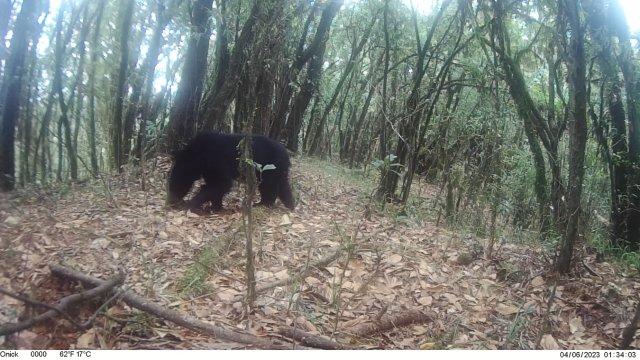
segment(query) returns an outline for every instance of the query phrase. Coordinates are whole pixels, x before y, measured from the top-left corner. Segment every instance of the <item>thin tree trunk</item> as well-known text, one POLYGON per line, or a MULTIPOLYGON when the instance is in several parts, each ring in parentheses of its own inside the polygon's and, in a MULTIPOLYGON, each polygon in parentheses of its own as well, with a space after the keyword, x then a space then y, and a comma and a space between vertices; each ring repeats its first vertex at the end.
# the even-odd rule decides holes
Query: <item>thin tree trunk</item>
MULTIPOLYGON (((26 93, 26 106, 23 124, 23 151, 21 157, 21 174, 26 183, 33 183, 33 179, 30 164, 30 158, 32 151, 32 144, 34 108, 39 90, 39 82, 34 80, 40 78, 41 72, 38 62, 38 58, 37 45, 40 39, 45 21, 43 20, 37 27, 31 42, 31 48, 29 52, 29 60, 28 87, 26 93)), ((37 161, 34 155, 33 164, 37 161)))
MULTIPOLYGON (((349 167, 353 168, 357 155, 358 148, 358 144, 360 137, 361 131, 366 119, 369 108, 371 104, 372 99, 378 84, 375 80, 375 76, 378 66, 376 65, 371 71, 370 84, 369 90, 363 106, 357 121, 354 128, 352 144, 351 155, 349 161, 349 167)), ((381 58, 378 62, 378 65, 381 61, 381 58)))
POLYGON ((584 30, 580 20, 579 5, 578 0, 563 0, 559 6, 566 14, 571 31, 571 37, 569 41, 569 79, 572 89, 572 116, 569 133, 570 137, 569 144, 569 179, 567 195, 567 223, 558 260, 558 270, 562 273, 568 273, 570 269, 574 245, 577 241, 581 210, 581 199, 584 174, 584 165, 587 136, 586 110, 587 108, 585 51, 584 46, 584 30))
POLYGON ((170 116, 168 134, 166 140, 169 150, 176 150, 181 147, 184 142, 188 140, 195 134, 198 123, 198 113, 200 105, 207 65, 207 58, 211 33, 211 27, 209 19, 212 7, 213 0, 198 0, 193 2, 193 7, 190 11, 191 17, 191 34, 188 43, 180 83, 170 116))
MULTIPOLYGON (((141 117, 140 130, 136 144, 140 143, 139 137, 142 132, 146 132, 146 119, 144 115, 146 104, 152 95, 152 87, 156 69, 163 44, 163 33, 169 23, 170 17, 167 12, 164 0, 157 2, 156 19, 155 27, 146 57, 142 64, 138 74, 132 85, 132 94, 130 98, 125 117, 125 126, 123 134, 123 151, 124 161, 128 161, 132 147, 133 133, 136 118, 141 117)), ((136 155, 140 160, 139 146, 135 146, 136 155)))
MULTIPOLYGON (((294 90, 291 80, 296 81, 300 71, 305 64, 302 60, 304 52, 304 48, 311 25, 319 7, 319 2, 314 2, 313 7, 310 9, 303 27, 303 30, 298 42, 294 56, 295 60, 292 65, 285 63, 281 65, 281 74, 280 79, 276 86, 275 94, 276 93, 274 109, 271 115, 269 134, 272 139, 279 139, 283 136, 282 132, 285 127, 289 108, 294 90)), ((290 29, 290 24, 287 24, 287 29, 290 29)), ((318 29, 323 27, 322 22, 318 29)), ((329 5, 326 5, 325 10, 327 10, 329 5)), ((307 52, 312 51, 309 48, 307 52)))
POLYGON ((516 56, 511 55, 509 47, 510 40, 503 19, 503 0, 494 1, 494 24, 492 28, 493 35, 492 40, 492 47, 497 53, 503 69, 506 75, 506 80, 511 97, 514 102, 519 115, 523 123, 534 162, 536 176, 535 189, 538 206, 538 213, 540 221, 540 229, 542 234, 547 232, 549 221, 548 211, 549 207, 548 185, 546 177, 546 166, 540 144, 549 152, 553 152, 550 137, 551 132, 548 125, 548 119, 544 119, 535 104, 530 94, 516 56))
POLYGON ((374 16, 366 30, 357 45, 353 50, 338 83, 335 88, 333 94, 325 108, 317 126, 317 130, 315 135, 308 150, 311 155, 318 155, 318 147, 320 143, 321 135, 324 130, 329 114, 333 108, 341 90, 347 78, 356 65, 356 61, 367 42, 377 20, 377 16, 374 16))
POLYGON ((387 124, 388 112, 388 106, 387 89, 390 60, 390 47, 391 49, 389 30, 389 4, 390 0, 385 0, 383 19, 384 39, 385 43, 384 54, 384 61, 382 93, 382 114, 378 116, 380 120, 379 127, 380 134, 379 137, 379 157, 381 161, 386 157, 388 152, 387 141, 387 136, 388 128, 387 124))
POLYGON ((120 29, 120 57, 119 68, 114 87, 115 91, 114 95, 115 101, 111 124, 111 154, 112 166, 116 171, 121 172, 124 164, 124 157, 122 153, 123 129, 123 114, 124 102, 127 91, 127 81, 129 62, 129 39, 131 31, 131 26, 134 9, 135 0, 121 0, 121 15, 122 21, 120 29))
MULTIPOLYGON (((396 149, 396 159, 395 163, 405 165, 407 156, 411 145, 408 141, 407 134, 412 134, 416 132, 416 128, 422 115, 422 109, 419 105, 419 96, 421 85, 427 69, 427 50, 431 48, 432 39, 445 11, 451 4, 453 0, 446 0, 440 7, 423 45, 420 47, 420 41, 417 31, 416 36, 418 55, 416 62, 416 70, 413 75, 411 92, 407 99, 405 112, 410 119, 399 125, 399 129, 400 133, 396 149)), ((394 198, 399 178, 398 169, 393 169, 389 168, 382 172, 377 197, 384 200, 394 198)))
MULTIPOLYGON (((295 60, 292 65, 284 70, 282 78, 280 82, 275 108, 273 113, 272 126, 270 130, 270 134, 272 138, 280 138, 283 130, 287 124, 287 114, 290 103, 295 104, 295 100, 290 99, 294 92, 294 88, 293 84, 297 81, 298 76, 305 64, 308 64, 308 73, 317 71, 317 64, 312 64, 312 62, 320 62, 324 59, 324 55, 331 25, 335 17, 343 2, 342 0, 331 0, 325 7, 322 13, 320 21, 315 33, 314 38, 309 47, 305 50, 306 39, 312 22, 315 16, 319 4, 317 1, 310 11, 305 22, 302 34, 298 42, 295 55, 295 60)), ((300 118, 296 117, 291 124, 291 126, 300 125, 300 118)), ((299 101, 296 113, 301 111, 300 107, 304 104, 299 101)), ((306 103, 305 112, 311 99, 306 103)), ((289 141, 289 136, 285 134, 285 138, 289 141)), ((317 92, 317 83, 311 86, 315 86, 317 92)), ((290 140, 297 143, 297 140, 290 140)))
MULTIPOLYGON (((140 105, 140 127, 136 144, 136 155, 142 165, 144 154, 144 150, 146 145, 147 127, 148 123, 152 120, 151 113, 151 103, 153 99, 153 85, 155 74, 163 44, 164 39, 162 35, 171 18, 169 11, 175 10, 175 7, 171 9, 167 11, 164 1, 158 2, 158 22, 151 43, 148 57, 149 61, 145 61, 146 73, 141 104, 140 105)), ((172 5, 176 5, 175 1, 172 5)))
MULTIPOLYGON (((70 39, 73 32, 74 20, 69 23, 69 27, 64 37, 61 30, 56 33, 56 38, 54 62, 54 75, 52 83, 53 89, 56 93, 61 113, 59 119, 57 137, 58 135, 58 165, 57 180, 61 182, 63 165, 62 147, 64 146, 67 151, 67 155, 69 163, 71 179, 76 181, 78 173, 76 152, 73 145, 70 121, 68 115, 69 110, 68 105, 65 100, 63 88, 63 68, 66 46, 70 39), (62 138, 63 127, 64 129, 64 141, 62 138)), ((57 23, 62 23, 64 16, 64 7, 60 7, 57 23)))
POLYGON ((625 213, 629 205, 627 195, 627 179, 628 169, 626 133, 626 118, 620 90, 617 84, 614 84, 609 99, 609 110, 612 128, 610 131, 612 152, 616 161, 612 161, 611 171, 612 171, 611 226, 612 237, 614 244, 624 246, 628 238, 625 213))
POLYGON ((209 91, 202 100, 202 108, 200 112, 200 121, 195 125, 202 126, 208 129, 222 128, 226 112, 229 106, 233 100, 246 65, 247 65, 247 56, 256 36, 256 25, 259 19, 263 16, 264 8, 276 6, 268 1, 259 1, 254 3, 248 18, 243 25, 242 30, 238 35, 234 48, 229 61, 229 66, 222 80, 216 80, 216 82, 220 81, 221 85, 213 91, 209 91), (269 2, 269 6, 264 5, 269 2))
POLYGON ((73 117, 74 122, 73 133, 73 147, 76 152, 76 157, 81 155, 77 153, 79 132, 82 122, 82 116, 84 108, 85 88, 84 78, 86 59, 85 60, 86 48, 86 41, 91 28, 91 19, 88 4, 85 4, 81 30, 78 39, 78 45, 77 50, 79 59, 77 68, 76 81, 74 86, 75 92, 75 101, 69 107, 75 110, 73 117))
POLYGON ((92 37, 91 54, 91 68, 89 74, 89 120, 87 134, 89 145, 90 158, 91 168, 93 176, 97 176, 99 170, 97 154, 97 143, 96 139, 97 135, 96 130, 96 106, 95 102, 96 96, 96 74, 100 45, 99 40, 103 17, 106 4, 106 0, 99 0, 96 10, 96 18, 92 37))

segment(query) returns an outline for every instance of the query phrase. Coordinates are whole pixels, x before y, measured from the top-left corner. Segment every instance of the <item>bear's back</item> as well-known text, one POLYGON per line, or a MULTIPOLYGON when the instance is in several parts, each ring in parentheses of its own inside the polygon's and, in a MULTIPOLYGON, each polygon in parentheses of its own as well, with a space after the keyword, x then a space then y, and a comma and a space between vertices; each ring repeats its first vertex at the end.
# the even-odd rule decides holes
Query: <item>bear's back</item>
MULTIPOLYGON (((190 141, 183 151, 184 156, 199 162, 206 163, 208 167, 232 172, 234 177, 237 175, 238 160, 240 156, 238 145, 245 135, 240 134, 225 134, 209 132, 205 132, 199 134, 190 141)), ((253 161, 263 166, 271 164, 275 166, 277 172, 282 171, 286 172, 290 167, 290 162, 288 153, 286 149, 282 144, 263 135, 253 135, 252 139, 253 161)))

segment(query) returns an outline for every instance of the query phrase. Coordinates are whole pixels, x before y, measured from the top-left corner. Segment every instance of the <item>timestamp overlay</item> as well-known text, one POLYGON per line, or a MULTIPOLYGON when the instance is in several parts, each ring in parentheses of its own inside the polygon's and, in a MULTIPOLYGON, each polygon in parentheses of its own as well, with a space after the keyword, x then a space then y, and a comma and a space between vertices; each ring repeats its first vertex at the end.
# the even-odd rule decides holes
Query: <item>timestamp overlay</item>
POLYGON ((397 360, 418 359, 462 359, 486 360, 513 359, 521 360, 536 359, 640 359, 640 351, 636 350, 548 350, 544 351, 516 350, 491 351, 487 350, 428 350, 424 351, 410 350, 351 350, 326 352, 321 350, 272 351, 250 350, 105 350, 0 350, 0 359, 27 359, 100 360, 104 359, 131 360, 143 358, 152 358, 156 360, 170 359, 175 360, 184 360, 243 359, 257 359, 264 360, 275 359, 282 360, 291 359, 300 360, 303 355, 305 360, 326 360, 328 355, 336 359, 345 359, 354 360, 353 356, 366 356, 367 360, 388 359, 394 356, 403 356, 397 360))

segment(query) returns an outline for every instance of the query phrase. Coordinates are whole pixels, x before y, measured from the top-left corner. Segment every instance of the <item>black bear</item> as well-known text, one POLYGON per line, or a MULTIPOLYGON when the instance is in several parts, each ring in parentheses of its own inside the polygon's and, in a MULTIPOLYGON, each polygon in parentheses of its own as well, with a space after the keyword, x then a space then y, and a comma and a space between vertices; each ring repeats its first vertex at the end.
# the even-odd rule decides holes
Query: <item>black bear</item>
MULTIPOLYGON (((186 205, 193 210, 199 211, 207 202, 211 202, 212 210, 216 211, 221 210, 223 197, 231 190, 233 181, 238 178, 239 174, 238 168, 240 153, 238 145, 245 135, 235 134, 201 133, 194 138, 180 151, 175 154, 174 163, 170 171, 168 179, 168 203, 173 206, 186 205), (194 182, 200 178, 204 179, 205 183, 191 200, 185 204, 183 199, 190 190, 194 182)), ((286 148, 278 142, 261 135, 254 135, 252 139, 253 161, 263 166, 273 165, 276 169, 266 169, 257 176, 261 198, 261 205, 272 206, 278 197, 287 208, 293 210, 295 205, 288 177, 291 163, 286 148)))

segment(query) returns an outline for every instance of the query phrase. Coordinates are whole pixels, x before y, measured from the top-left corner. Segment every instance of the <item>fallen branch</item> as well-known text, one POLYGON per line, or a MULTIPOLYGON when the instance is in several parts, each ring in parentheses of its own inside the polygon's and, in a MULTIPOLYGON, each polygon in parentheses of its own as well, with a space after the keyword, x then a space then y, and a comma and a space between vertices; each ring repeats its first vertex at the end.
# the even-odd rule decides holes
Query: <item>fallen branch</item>
MULTIPOLYGON (((164 308, 147 299, 141 297, 131 292, 127 291, 120 294, 123 301, 128 305, 139 310, 146 312, 173 323, 199 333, 213 336, 220 339, 251 345, 267 349, 287 349, 291 347, 284 344, 278 343, 230 328, 219 326, 204 322, 174 310, 164 308)), ((49 267, 53 275, 72 279, 88 285, 99 286, 105 283, 105 281, 59 265, 50 265, 49 267)))
POLYGON ((629 325, 625 329, 623 332, 623 338, 620 347, 622 349, 631 349, 631 344, 634 339, 638 327, 638 323, 640 320, 640 301, 639 301, 636 308, 635 314, 629 325))
POLYGON ((403 327, 415 324, 419 324, 429 322, 433 320, 432 317, 418 310, 411 310, 409 312, 392 316, 388 315, 383 317, 378 321, 359 324, 350 329, 345 332, 357 337, 365 337, 371 334, 385 332, 397 328, 403 327))
POLYGON ((42 314, 21 322, 5 324, 0 326, 0 336, 4 336, 30 328, 35 325, 44 321, 51 319, 57 315, 62 314, 66 314, 66 311, 70 306, 80 302, 98 297, 110 291, 116 286, 122 283, 124 279, 124 274, 118 274, 117 276, 109 280, 101 282, 98 286, 80 293, 74 294, 63 298, 51 309, 42 314))
POLYGON ((283 336, 297 341, 306 346, 313 348, 331 350, 339 350, 354 349, 347 345, 341 344, 320 335, 317 335, 305 332, 299 329, 296 329, 292 327, 285 328, 281 328, 278 333, 283 336))
POLYGON ((53 305, 38 301, 22 295, 13 293, 2 288, 0 288, 0 294, 10 297, 23 302, 34 307, 40 307, 45 309, 50 310, 56 311, 59 315, 64 317, 66 319, 73 325, 79 329, 83 329, 83 326, 75 321, 70 315, 65 312, 62 312, 53 305))
POLYGON ((295 271, 296 275, 292 277, 289 276, 285 278, 269 283, 257 286, 256 289, 256 294, 263 293, 280 286, 285 286, 302 279, 306 278, 310 272, 312 268, 317 268, 324 267, 338 259, 341 253, 342 247, 338 246, 332 251, 324 257, 319 259, 304 266, 300 268, 295 271))

